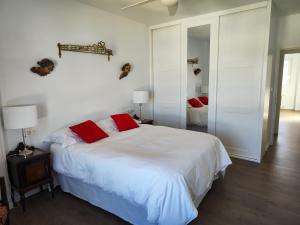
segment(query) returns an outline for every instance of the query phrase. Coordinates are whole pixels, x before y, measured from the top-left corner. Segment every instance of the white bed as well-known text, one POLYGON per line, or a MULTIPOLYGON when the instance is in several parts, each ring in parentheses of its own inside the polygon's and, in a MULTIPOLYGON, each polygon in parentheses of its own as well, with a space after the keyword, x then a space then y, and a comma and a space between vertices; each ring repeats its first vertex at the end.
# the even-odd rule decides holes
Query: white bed
POLYGON ((58 176, 59 182, 63 190, 83 199, 116 215, 133 224, 144 225, 144 224, 177 225, 187 224, 198 216, 197 208, 219 172, 225 172, 226 167, 232 163, 221 142, 214 136, 208 134, 158 126, 142 125, 139 128, 123 132, 114 132, 107 138, 92 144, 78 143, 63 149, 60 145, 54 144, 50 147, 53 154, 53 167, 58 176))
POLYGON ((195 125, 203 127, 206 127, 208 123, 208 107, 209 106, 205 105, 204 106, 197 108, 189 106, 187 108, 187 124, 190 125, 195 125))

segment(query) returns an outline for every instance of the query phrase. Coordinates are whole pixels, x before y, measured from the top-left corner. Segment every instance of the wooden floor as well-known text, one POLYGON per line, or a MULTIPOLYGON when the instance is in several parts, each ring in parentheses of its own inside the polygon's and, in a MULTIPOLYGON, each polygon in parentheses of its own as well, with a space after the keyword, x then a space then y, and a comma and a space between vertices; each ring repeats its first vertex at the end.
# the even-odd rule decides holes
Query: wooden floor
MULTIPOLYGON (((217 181, 198 209, 199 215, 197 219, 190 224, 195 225, 296 225, 300 224, 300 113, 296 114, 292 112, 284 111, 281 118, 279 135, 276 143, 266 154, 262 163, 258 164, 235 159, 233 161, 234 163, 228 170, 224 181, 217 181)), ((45 192, 28 199, 28 209, 26 213, 22 213, 20 207, 13 210, 11 219, 13 225, 97 225, 128 224, 119 218, 76 198, 64 193, 57 189, 55 199, 52 200, 49 193, 45 192)))

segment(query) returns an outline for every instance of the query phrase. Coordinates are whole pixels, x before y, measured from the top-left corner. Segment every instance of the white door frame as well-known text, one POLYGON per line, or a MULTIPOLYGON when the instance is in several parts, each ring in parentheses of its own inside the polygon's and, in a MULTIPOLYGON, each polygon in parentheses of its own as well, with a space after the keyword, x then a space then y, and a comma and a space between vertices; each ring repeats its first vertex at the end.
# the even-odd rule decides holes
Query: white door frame
POLYGON ((273 127, 271 134, 274 135, 278 135, 279 125, 280 113, 281 101, 282 85, 283 73, 284 63, 284 59, 285 55, 289 54, 300 53, 300 46, 299 48, 287 49, 281 49, 280 52, 279 70, 277 87, 274 87, 277 89, 276 93, 275 101, 273 101, 273 104, 275 104, 275 107, 272 106, 272 108, 275 108, 275 115, 272 119, 272 129, 273 127))

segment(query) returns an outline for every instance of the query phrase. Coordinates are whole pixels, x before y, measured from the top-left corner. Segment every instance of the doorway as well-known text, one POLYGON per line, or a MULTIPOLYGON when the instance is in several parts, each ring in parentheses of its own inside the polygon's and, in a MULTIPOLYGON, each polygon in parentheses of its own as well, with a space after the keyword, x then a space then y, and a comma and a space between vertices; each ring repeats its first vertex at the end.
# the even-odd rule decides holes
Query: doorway
POLYGON ((187 106, 186 108, 187 122, 186 126, 188 130, 191 130, 203 132, 207 132, 208 121, 209 85, 210 51, 210 25, 204 25, 200 26, 188 28, 187 33, 187 100, 187 106))
POLYGON ((294 124, 299 123, 300 119, 300 49, 295 49, 291 50, 282 50, 280 60, 280 70, 278 88, 277 108, 276 113, 275 130, 275 135, 278 135, 279 132, 285 132, 286 130, 282 124, 294 124))

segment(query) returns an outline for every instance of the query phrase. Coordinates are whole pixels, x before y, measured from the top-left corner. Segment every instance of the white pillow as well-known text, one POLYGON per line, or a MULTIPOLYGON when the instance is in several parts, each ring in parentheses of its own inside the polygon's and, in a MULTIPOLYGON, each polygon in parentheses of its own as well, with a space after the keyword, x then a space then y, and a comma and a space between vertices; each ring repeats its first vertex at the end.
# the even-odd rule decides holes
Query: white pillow
POLYGON ((117 127, 114 121, 110 118, 106 118, 106 119, 101 120, 96 123, 96 124, 108 134, 110 134, 110 133, 118 131, 117 127))
POLYGON ((49 135, 44 139, 44 142, 47 142, 61 144, 62 148, 65 148, 69 146, 77 143, 82 142, 82 139, 74 133, 68 128, 64 128, 57 131, 56 131, 49 135))

